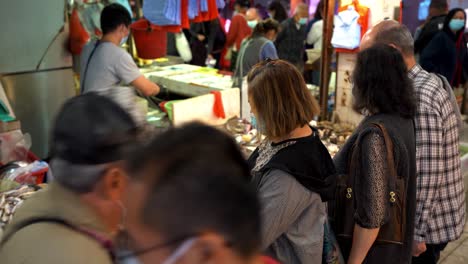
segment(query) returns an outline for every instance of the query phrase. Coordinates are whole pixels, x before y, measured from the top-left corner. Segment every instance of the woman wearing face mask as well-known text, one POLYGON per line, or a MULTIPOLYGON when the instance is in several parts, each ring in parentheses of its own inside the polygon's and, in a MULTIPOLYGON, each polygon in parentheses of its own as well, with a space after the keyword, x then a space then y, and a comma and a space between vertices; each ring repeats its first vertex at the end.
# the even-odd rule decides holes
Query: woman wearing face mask
POLYGON ((273 59, 277 59, 278 57, 276 49, 273 42, 275 39, 279 29, 279 23, 272 19, 268 19, 259 22, 255 27, 251 36, 243 42, 239 54, 236 67, 235 78, 236 78, 235 83, 240 84, 242 79, 250 70, 255 64, 268 58, 273 59))
POLYGON ((443 30, 436 35, 422 52, 420 58, 421 66, 428 71, 443 75, 451 84, 454 88, 464 84, 466 82, 466 78, 468 71, 468 61, 467 42, 464 33, 466 26, 466 14, 464 10, 460 8, 455 8, 449 12, 445 19, 444 23, 443 30))
POLYGON ((301 73, 290 63, 280 60, 267 60, 256 65, 249 73, 247 78, 249 102, 259 131, 267 137, 254 152, 248 160, 252 176, 252 182, 256 188, 260 199, 262 220, 262 251, 283 263, 321 263, 322 259, 324 224, 326 216, 325 202, 334 195, 335 171, 332 160, 327 150, 320 140, 317 130, 308 124, 319 112, 319 106, 307 89, 301 73))

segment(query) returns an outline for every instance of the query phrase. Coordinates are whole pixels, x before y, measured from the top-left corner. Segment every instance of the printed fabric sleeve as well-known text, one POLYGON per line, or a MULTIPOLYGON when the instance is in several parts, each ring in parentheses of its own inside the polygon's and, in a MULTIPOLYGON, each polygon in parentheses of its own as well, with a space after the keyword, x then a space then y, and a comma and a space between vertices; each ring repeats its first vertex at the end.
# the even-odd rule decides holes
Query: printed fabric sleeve
MULTIPOLYGON (((262 209, 261 214, 263 221, 263 239, 262 248, 266 249, 279 237, 286 232, 289 227, 298 219, 311 202, 306 196, 311 194, 290 175, 280 170, 271 170, 264 175, 258 191, 262 209)), ((316 200, 312 202, 322 203, 318 195, 316 200)))
POLYGON ((418 109, 417 117, 415 121, 416 128, 417 148, 418 149, 416 159, 418 168, 416 200, 415 231, 414 239, 419 242, 425 241, 424 237, 428 228, 428 221, 432 218, 431 214, 436 196, 444 178, 444 162, 443 151, 445 146, 443 141, 444 135, 444 131, 443 122, 440 114, 431 109, 418 109))
POLYGON ((365 229, 378 228, 385 224, 388 218, 388 175, 389 166, 387 159, 387 153, 383 137, 377 129, 371 128, 369 132, 362 136, 359 147, 360 154, 357 163, 359 167, 355 176, 355 182, 354 186, 356 198, 356 212, 354 218, 357 224, 365 229))
POLYGON ((261 51, 260 58, 262 61, 268 59, 266 58, 274 59, 278 59, 276 48, 272 42, 270 41, 268 41, 263 47, 261 51))
POLYGON ((135 80, 142 75, 137 66, 131 57, 128 53, 124 52, 121 56, 118 65, 115 65, 115 70, 117 75, 119 79, 127 85, 131 83, 135 80))

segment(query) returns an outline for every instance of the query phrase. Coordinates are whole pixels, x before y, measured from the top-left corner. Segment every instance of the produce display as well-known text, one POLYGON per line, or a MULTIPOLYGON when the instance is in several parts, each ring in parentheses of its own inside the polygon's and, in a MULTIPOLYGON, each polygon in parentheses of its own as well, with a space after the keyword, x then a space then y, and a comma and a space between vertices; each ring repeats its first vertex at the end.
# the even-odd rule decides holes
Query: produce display
POLYGON ((1 193, 0 194, 0 230, 2 230, 6 224, 10 222, 17 208, 27 199, 33 195, 36 191, 41 188, 37 186, 33 186, 25 185, 17 189, 1 193))
MULTIPOLYGON (((319 133, 320 138, 328 150, 332 157, 336 154, 352 134, 355 127, 349 124, 339 124, 326 121, 322 122, 318 122, 312 121, 311 125, 317 128, 319 133)), ((264 137, 259 134, 256 129, 252 129, 252 125, 247 120, 236 118, 230 120, 226 123, 225 128, 235 139, 243 151, 247 156, 251 154, 264 138, 264 137)))
POLYGON ((314 126, 319 130, 319 135, 322 141, 327 148, 329 152, 332 157, 337 153, 343 145, 349 138, 352 134, 355 128, 353 125, 342 123, 334 123, 327 121, 319 122, 314 126))

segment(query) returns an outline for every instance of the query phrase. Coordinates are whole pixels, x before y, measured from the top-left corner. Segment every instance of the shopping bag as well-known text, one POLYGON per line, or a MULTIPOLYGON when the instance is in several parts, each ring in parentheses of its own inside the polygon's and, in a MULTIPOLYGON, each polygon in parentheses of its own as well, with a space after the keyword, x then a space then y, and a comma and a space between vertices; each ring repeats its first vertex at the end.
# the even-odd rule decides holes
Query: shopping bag
POLYGON ((180 56, 183 60, 185 62, 190 62, 192 59, 192 54, 189 43, 188 42, 184 34, 182 33, 176 33, 175 36, 176 48, 180 56))

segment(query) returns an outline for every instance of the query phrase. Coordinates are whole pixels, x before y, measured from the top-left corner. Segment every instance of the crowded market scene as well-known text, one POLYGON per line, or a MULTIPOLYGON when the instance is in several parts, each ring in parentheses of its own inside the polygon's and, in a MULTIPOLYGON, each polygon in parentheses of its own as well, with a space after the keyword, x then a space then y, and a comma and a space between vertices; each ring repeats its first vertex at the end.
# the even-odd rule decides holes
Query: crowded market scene
POLYGON ((455 264, 468 263, 467 185, 468 181, 468 0, 45 0, 37 1, 17 0, 0 2, 0 107, 0 264, 66 263, 119 264, 387 264, 455 264))

